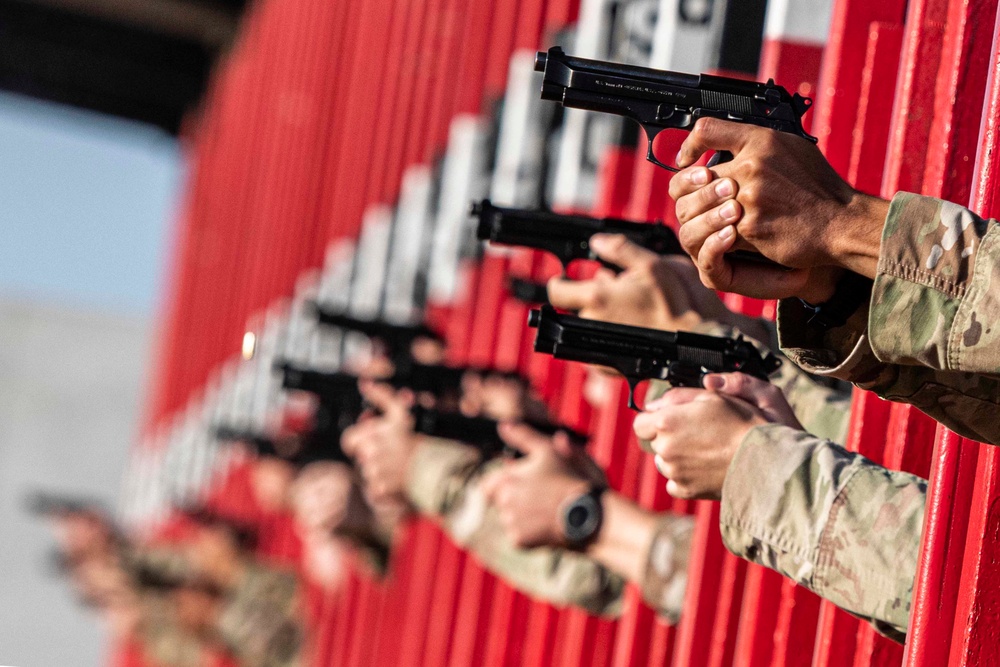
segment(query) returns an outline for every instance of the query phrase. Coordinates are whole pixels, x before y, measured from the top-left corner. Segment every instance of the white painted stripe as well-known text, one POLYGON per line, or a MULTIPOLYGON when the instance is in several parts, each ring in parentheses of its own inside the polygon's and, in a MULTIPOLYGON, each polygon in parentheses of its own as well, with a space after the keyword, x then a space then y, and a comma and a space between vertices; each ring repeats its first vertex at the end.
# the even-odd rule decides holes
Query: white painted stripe
POLYGON ((833 0, 768 0, 765 29, 765 38, 769 40, 788 41, 811 44, 823 45, 827 42, 833 5, 833 0))

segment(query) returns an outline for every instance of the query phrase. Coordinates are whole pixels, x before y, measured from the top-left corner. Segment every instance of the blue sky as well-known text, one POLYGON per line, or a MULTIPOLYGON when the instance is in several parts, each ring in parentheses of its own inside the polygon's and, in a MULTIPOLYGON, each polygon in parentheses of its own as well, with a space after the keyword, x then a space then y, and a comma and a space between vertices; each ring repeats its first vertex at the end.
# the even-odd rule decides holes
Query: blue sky
POLYGON ((117 313, 148 316, 155 314, 162 288, 165 255, 171 239, 179 190, 183 183, 182 153, 178 141, 155 128, 98 114, 0 93, 0 293, 117 313))

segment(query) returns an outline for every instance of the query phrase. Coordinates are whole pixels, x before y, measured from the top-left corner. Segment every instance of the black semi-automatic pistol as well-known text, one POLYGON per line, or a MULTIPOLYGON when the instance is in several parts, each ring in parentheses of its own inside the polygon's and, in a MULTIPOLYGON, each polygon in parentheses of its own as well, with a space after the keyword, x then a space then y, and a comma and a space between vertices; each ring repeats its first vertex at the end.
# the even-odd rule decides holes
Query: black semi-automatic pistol
MULTIPOLYGON (((601 260, 591 251, 589 240, 597 233, 622 234, 632 242, 661 255, 680 254, 684 252, 673 230, 661 223, 649 223, 610 218, 599 218, 577 215, 562 215, 551 212, 499 207, 486 200, 473 204, 472 215, 478 218, 477 237, 494 243, 527 247, 550 252, 558 258, 565 270, 572 261, 579 259, 601 260)), ((602 261, 604 265, 617 270, 621 268, 602 261)))
POLYGON ((528 380, 515 371, 503 371, 498 369, 472 366, 453 366, 434 364, 425 364, 409 361, 397 365, 394 374, 387 378, 376 380, 380 382, 385 382, 397 389, 409 389, 417 393, 426 392, 437 398, 443 398, 450 395, 457 396, 461 394, 464 378, 468 375, 475 375, 482 378, 499 377, 527 384, 528 380))
POLYGON ((629 387, 628 406, 634 410, 639 410, 634 399, 635 389, 642 381, 655 379, 668 381, 674 386, 701 387, 704 376, 711 373, 742 372, 764 380, 780 366, 781 361, 769 352, 762 352, 741 337, 732 338, 682 332, 663 331, 586 319, 559 313, 549 306, 529 312, 529 326, 537 328, 534 351, 550 354, 556 358, 611 367, 624 375, 629 387))
MULTIPOLYGON (((461 442, 476 448, 485 460, 504 455, 513 458, 519 458, 523 454, 507 446, 500 436, 498 430, 499 421, 484 417, 471 417, 458 413, 442 412, 416 405, 411 411, 415 421, 414 428, 415 432, 430 436, 461 442)), ((573 446, 584 447, 588 439, 586 435, 564 426, 548 422, 524 421, 525 425, 545 435, 551 436, 561 432, 566 434, 573 446)))
POLYGON ((550 304, 548 297, 546 283, 532 281, 524 278, 511 277, 508 281, 508 290, 513 298, 523 303, 531 305, 550 304))
MULTIPOLYGON (((812 105, 812 100, 797 93, 791 94, 772 80, 762 83, 705 74, 695 75, 568 56, 557 46, 536 55, 535 70, 544 73, 541 98, 559 102, 566 107, 609 113, 633 119, 644 129, 647 139, 647 160, 674 173, 679 170, 657 158, 654 152, 654 139, 664 129, 691 130, 698 118, 711 117, 734 122, 751 124, 795 135, 816 143, 817 139, 804 131, 802 118, 812 105)), ((732 158, 721 151, 713 159, 709 166, 732 158)))
POLYGON ((242 429, 226 425, 217 425, 214 430, 214 435, 219 442, 224 444, 235 443, 241 443, 252 449, 256 456, 261 457, 282 458, 277 445, 273 439, 261 433, 247 429, 242 429))
POLYGON ((319 324, 333 326, 348 331, 360 333, 373 340, 379 341, 385 348, 389 357, 395 360, 408 358, 413 342, 421 338, 426 338, 437 341, 443 341, 441 335, 426 325, 420 324, 410 325, 394 324, 380 320, 362 319, 351 316, 339 311, 331 310, 315 303, 319 324))

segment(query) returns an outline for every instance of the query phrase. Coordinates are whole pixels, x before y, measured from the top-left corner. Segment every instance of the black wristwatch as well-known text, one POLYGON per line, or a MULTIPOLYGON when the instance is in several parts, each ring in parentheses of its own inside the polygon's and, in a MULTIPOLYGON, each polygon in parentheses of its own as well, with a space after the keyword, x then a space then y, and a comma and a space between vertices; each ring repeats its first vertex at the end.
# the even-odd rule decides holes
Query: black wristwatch
POLYGON ((870 298, 873 281, 858 274, 848 271, 837 282, 833 296, 826 302, 816 305, 811 304, 802 299, 798 299, 810 314, 807 320, 807 324, 823 332, 833 328, 843 326, 854 312, 870 298))
POLYGON ((567 542, 571 549, 584 550, 596 537, 603 522, 603 510, 601 498, 607 487, 594 487, 588 492, 578 497, 566 505, 563 511, 563 530, 567 542))

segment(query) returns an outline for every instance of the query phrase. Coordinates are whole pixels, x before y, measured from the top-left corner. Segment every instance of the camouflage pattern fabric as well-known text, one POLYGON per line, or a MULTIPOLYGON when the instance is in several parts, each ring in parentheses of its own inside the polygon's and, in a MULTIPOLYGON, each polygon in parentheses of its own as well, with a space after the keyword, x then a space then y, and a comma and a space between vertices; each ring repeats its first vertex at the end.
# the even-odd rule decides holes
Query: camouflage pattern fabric
POLYGON ((687 574, 691 543, 694 527, 694 519, 690 516, 663 513, 659 518, 652 540, 640 589, 644 600, 671 624, 679 623, 687 585, 687 574))
POLYGON ((198 638, 184 631, 179 625, 170 601, 163 594, 140 593, 140 602, 142 609, 143 619, 140 635, 140 640, 145 654, 154 660, 156 665, 164 667, 201 667, 204 662, 203 642, 198 638))
POLYGON ((959 434, 977 440, 1000 445, 1000 420, 995 419, 1000 402, 1000 330, 994 324, 1000 311, 1000 296, 990 286, 1000 284, 1000 226, 993 219, 988 221, 953 203, 902 192, 894 196, 883 232, 878 272, 872 290, 869 308, 860 308, 845 325, 822 333, 807 325, 807 314, 801 303, 791 298, 778 303, 778 332, 782 350, 799 366, 818 375, 847 380, 886 399, 911 404, 959 434))
POLYGON ((906 473, 891 471, 826 440, 783 425, 772 424, 754 428, 745 439, 732 462, 723 488, 720 524, 723 541, 734 554, 777 571, 842 608, 873 623, 880 632, 901 641, 906 632, 925 507, 926 481, 906 473))
POLYGON ((407 490, 411 501, 417 509, 438 519, 442 527, 457 544, 473 553, 485 568, 502 578, 515 588, 533 597, 558 605, 574 605, 596 615, 615 616, 620 615, 625 583, 624 579, 583 554, 556 548, 520 549, 509 542, 495 512, 479 491, 478 479, 495 466, 502 465, 501 459, 482 463, 474 448, 451 441, 427 438, 414 453, 407 490))
POLYGON ((293 573, 269 568, 255 563, 248 563, 241 579, 229 593, 223 605, 219 621, 219 631, 226 645, 237 658, 238 663, 244 667, 297 667, 302 664, 303 629, 301 623, 297 580, 293 573))

